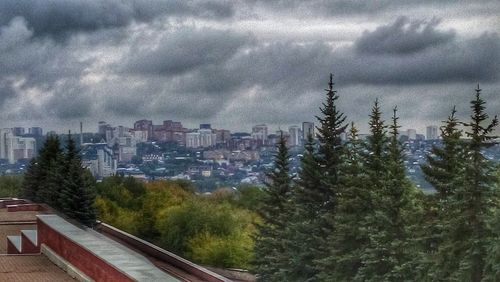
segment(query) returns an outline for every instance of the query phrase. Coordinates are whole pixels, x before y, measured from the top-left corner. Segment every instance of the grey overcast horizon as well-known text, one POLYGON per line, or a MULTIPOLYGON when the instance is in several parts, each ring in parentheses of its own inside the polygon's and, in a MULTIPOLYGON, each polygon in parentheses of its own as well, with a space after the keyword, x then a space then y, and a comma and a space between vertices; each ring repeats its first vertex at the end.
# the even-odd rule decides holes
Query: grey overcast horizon
POLYGON ((135 120, 146 118, 158 124, 167 119, 182 121, 186 127, 195 128, 200 123, 211 123, 213 127, 250 132, 252 125, 266 123, 273 130, 308 121, 314 121, 323 100, 329 73, 334 73, 335 88, 339 91, 339 108, 365 132, 369 112, 375 98, 379 98, 386 120, 392 107, 398 106, 402 130, 413 127, 423 134, 426 125, 440 125, 455 104, 460 117, 467 118, 475 86, 480 83, 490 116, 500 113, 500 2, 496 0, 459 1, 399 0, 366 1, 330 0, 247 0, 193 0, 189 1, 131 0, 1 0, 0 5, 0 115, 2 127, 37 126, 60 132, 78 129, 81 120, 86 131, 97 131, 97 121, 104 120, 114 125, 132 126, 135 120))

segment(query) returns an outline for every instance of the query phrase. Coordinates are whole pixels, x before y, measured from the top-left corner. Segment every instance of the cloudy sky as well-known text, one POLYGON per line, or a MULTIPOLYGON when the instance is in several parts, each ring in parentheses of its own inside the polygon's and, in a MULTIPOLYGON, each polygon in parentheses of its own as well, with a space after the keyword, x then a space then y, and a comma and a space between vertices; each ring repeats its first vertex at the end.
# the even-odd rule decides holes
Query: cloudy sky
POLYGON ((364 130, 369 110, 375 98, 379 98, 387 118, 391 108, 397 104, 403 127, 422 129, 429 124, 437 124, 445 118, 454 104, 464 118, 468 113, 468 102, 472 97, 474 88, 480 83, 491 115, 500 114, 500 2, 493 0, 458 1, 402 0, 361 1, 357 0, 189 0, 1 0, 0 5, 0 123, 1 127, 22 126, 39 126, 60 131, 77 128, 80 120, 84 122, 85 129, 95 131, 99 120, 129 126, 137 119, 148 118, 157 123, 167 119, 180 120, 187 126, 194 127, 199 123, 212 123, 213 127, 249 131, 253 124, 266 123, 274 129, 313 120, 322 101, 329 73, 333 72, 341 109, 364 130))

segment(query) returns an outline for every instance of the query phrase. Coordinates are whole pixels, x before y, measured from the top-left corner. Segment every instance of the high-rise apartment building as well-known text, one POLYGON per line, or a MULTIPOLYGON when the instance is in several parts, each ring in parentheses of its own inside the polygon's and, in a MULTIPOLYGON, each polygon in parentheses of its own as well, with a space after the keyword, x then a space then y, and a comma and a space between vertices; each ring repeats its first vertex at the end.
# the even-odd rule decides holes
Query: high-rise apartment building
POLYGON ((38 137, 43 135, 43 131, 41 127, 32 127, 28 129, 28 133, 34 136, 37 136, 38 137))
POLYGON ((112 149, 105 143, 95 143, 91 144, 87 143, 82 146, 81 155, 82 153, 82 165, 90 170, 94 177, 101 179, 104 177, 111 176, 116 173, 117 165, 117 160, 112 149))
POLYGON ((24 159, 28 160, 36 156, 36 142, 35 138, 31 137, 26 137, 16 136, 13 129, 0 129, 0 158, 8 160, 10 164, 14 164, 19 160, 24 159))
MULTIPOLYGON (((152 120, 139 120, 134 123, 134 130, 137 131, 141 131, 146 132, 147 136, 146 137, 147 140, 150 140, 153 136, 153 125, 152 120)), ((144 133, 140 133, 142 134, 142 138, 144 133)))
POLYGON ((417 138, 417 133, 415 129, 407 129, 407 135, 409 140, 416 140, 417 138))
POLYGON ((314 138, 315 137, 314 132, 314 123, 312 122, 303 122, 302 125, 302 134, 303 134, 302 138, 303 140, 307 140, 309 135, 310 135, 314 138))
POLYGON ((302 137, 301 130, 299 126, 294 125, 289 127, 289 135, 288 144, 291 146, 300 146, 302 137))
POLYGON ((261 125, 257 125, 252 128, 252 135, 251 133, 252 138, 256 141, 258 145, 266 145, 267 143, 268 130, 267 125, 263 124, 259 124, 261 125))
POLYGON ((191 148, 200 148, 198 147, 207 148, 212 147, 216 145, 216 134, 211 131, 213 130, 209 129, 200 129, 198 130, 199 131, 186 133, 186 147, 191 148))
POLYGON ((426 136, 427 140, 435 140, 439 138, 438 131, 438 126, 432 125, 426 127, 426 136))

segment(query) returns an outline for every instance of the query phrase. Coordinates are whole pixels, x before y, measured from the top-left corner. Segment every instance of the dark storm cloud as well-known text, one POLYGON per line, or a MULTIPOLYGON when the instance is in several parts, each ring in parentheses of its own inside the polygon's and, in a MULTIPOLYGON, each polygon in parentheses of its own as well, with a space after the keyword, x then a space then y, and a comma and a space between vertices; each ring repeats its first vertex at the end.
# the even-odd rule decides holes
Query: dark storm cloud
MULTIPOLYGON (((258 4, 271 9, 275 12, 280 13, 293 12, 295 15, 298 11, 300 15, 308 16, 312 15, 326 17, 351 16, 368 14, 372 15, 379 14, 389 11, 394 11, 400 13, 413 10, 417 8, 425 7, 429 10, 438 9, 452 9, 454 8, 463 9, 462 1, 444 0, 439 1, 427 0, 382 0, 376 1, 354 0, 312 0, 308 1, 298 0, 255 0, 250 3, 258 4)), ((468 13, 477 12, 493 15, 499 8, 495 0, 478 0, 468 4, 468 13)))
POLYGON ((43 1, 33 0, 2 0, 0 4, 0 25, 7 25, 13 18, 22 17, 27 21, 29 28, 33 29, 35 36, 51 35, 59 38, 78 31, 92 31, 104 28, 112 28, 128 26, 132 21, 147 22, 163 15, 172 16, 189 16, 219 19, 231 17, 234 12, 232 3, 228 1, 217 1, 149 0, 109 0, 105 1, 93 0, 47 0, 43 1))
MULTIPOLYGON (((406 105, 402 87, 416 87, 431 84, 491 82, 499 81, 500 39, 496 34, 485 33, 467 40, 450 31, 440 31, 438 21, 412 21, 401 17, 393 22, 365 32, 351 45, 335 49, 325 42, 308 43, 289 41, 267 43, 257 42, 252 36, 227 30, 186 28, 174 29, 163 34, 163 38, 149 46, 139 39, 119 62, 120 74, 126 82, 126 75, 142 81, 140 88, 132 87, 127 91, 127 83, 122 87, 113 87, 104 92, 120 93, 109 97, 104 105, 105 109, 119 115, 147 113, 176 116, 186 118, 210 119, 231 108, 248 119, 260 122, 275 112, 251 116, 258 109, 268 109, 284 107, 290 109, 297 105, 304 105, 306 101, 319 105, 323 97, 322 93, 329 72, 333 72, 339 87, 364 86, 364 93, 372 93, 368 90, 385 86, 393 86, 390 102, 406 105), (313 90, 317 95, 309 97, 313 90), (233 105, 237 100, 241 107, 233 105), (141 104, 139 96, 145 100, 141 104)), ((284 122, 297 117, 285 115, 275 120, 284 122)))
MULTIPOLYGON (((197 0, 188 1, 132 0, 89 1, 35 0, 13 1, 0 1, 0 104, 3 117, 18 119, 24 117, 42 119, 104 119, 111 115, 120 120, 133 117, 187 120, 195 122, 216 120, 232 122, 242 130, 248 123, 261 122, 286 124, 312 119, 322 101, 329 73, 333 72, 342 96, 341 105, 353 120, 360 116, 365 120, 365 114, 374 98, 381 96, 388 109, 398 103, 404 118, 424 116, 419 109, 433 105, 439 110, 450 105, 435 101, 478 81, 492 86, 500 84, 500 38, 494 33, 464 32, 464 16, 458 15, 451 19, 443 18, 444 29, 431 13, 426 20, 412 20, 400 16, 413 12, 412 8, 421 5, 418 18, 433 5, 428 1, 309 1, 253 1, 255 9, 247 1, 197 0), (323 30, 345 31, 349 36, 314 37, 323 30), (353 21, 338 21, 332 15, 353 16, 353 21), (270 29, 259 24, 251 26, 261 19, 270 29), (295 31, 298 21, 305 24, 295 31), (275 32, 288 35, 274 37, 275 32), (373 18, 366 21, 368 11, 373 18), (404 111, 407 106, 414 110, 404 111), (438 91, 427 92, 438 87, 438 91)), ((484 16, 498 10, 498 5, 492 8, 489 2, 484 0, 484 16)), ((447 0, 440 7, 459 7, 447 0)), ((479 11, 477 4, 462 9, 479 11)), ((491 24, 485 26, 484 31, 495 31, 491 24)))
POLYGON ((455 32, 451 31, 443 32, 435 29, 440 22, 434 19, 429 22, 421 21, 415 21, 411 22, 407 17, 401 17, 392 24, 382 26, 371 32, 366 31, 361 37, 356 40, 355 45, 357 51, 361 53, 374 54, 406 54, 418 52, 430 47, 437 46, 451 41, 455 36, 455 32))
POLYGON ((201 29, 185 28, 181 28, 166 34, 154 49, 150 50, 141 50, 141 44, 132 49, 130 53, 126 56, 126 62, 124 68, 136 73, 143 74, 178 75, 194 69, 209 65, 218 65, 223 64, 235 54, 239 49, 250 41, 249 36, 225 30, 218 30, 206 28, 201 29))
POLYGON ((16 97, 16 92, 14 88, 13 89, 12 81, 11 81, 4 79, 5 80, 0 80, 0 106, 3 106, 4 102, 8 99, 11 98, 16 97))
POLYGON ((48 100, 40 106, 40 110, 48 114, 49 116, 64 120, 65 119, 72 119, 85 117, 93 113, 93 103, 92 99, 89 95, 89 89, 82 85, 77 81, 69 79, 67 80, 56 88, 48 100))

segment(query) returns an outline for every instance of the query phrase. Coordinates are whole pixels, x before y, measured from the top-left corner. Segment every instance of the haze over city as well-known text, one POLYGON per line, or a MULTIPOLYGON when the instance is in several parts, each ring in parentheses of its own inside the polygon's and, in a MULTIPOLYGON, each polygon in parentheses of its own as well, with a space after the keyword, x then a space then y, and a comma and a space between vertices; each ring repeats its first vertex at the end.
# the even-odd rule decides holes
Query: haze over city
POLYGON ((438 5, 432 1, 386 1, 374 3, 353 1, 205 1, 4 1, 0 2, 0 114, 2 127, 33 126, 64 132, 68 129, 77 130, 82 120, 86 131, 96 131, 96 123, 102 119, 115 124, 128 125, 139 119, 147 118, 159 122, 169 119, 182 121, 186 126, 195 128, 199 123, 210 123, 216 128, 225 128, 235 131, 249 131, 254 124, 265 123, 274 129, 313 120, 323 99, 328 75, 332 71, 340 97, 339 104, 350 120, 357 122, 362 131, 366 130, 367 114, 374 99, 380 98, 384 112, 398 104, 402 127, 424 132, 425 125, 436 124, 445 119, 452 106, 456 103, 459 116, 465 116, 476 84, 480 84, 490 109, 500 109, 500 39, 498 34, 500 6, 498 1, 441 1, 438 5))

